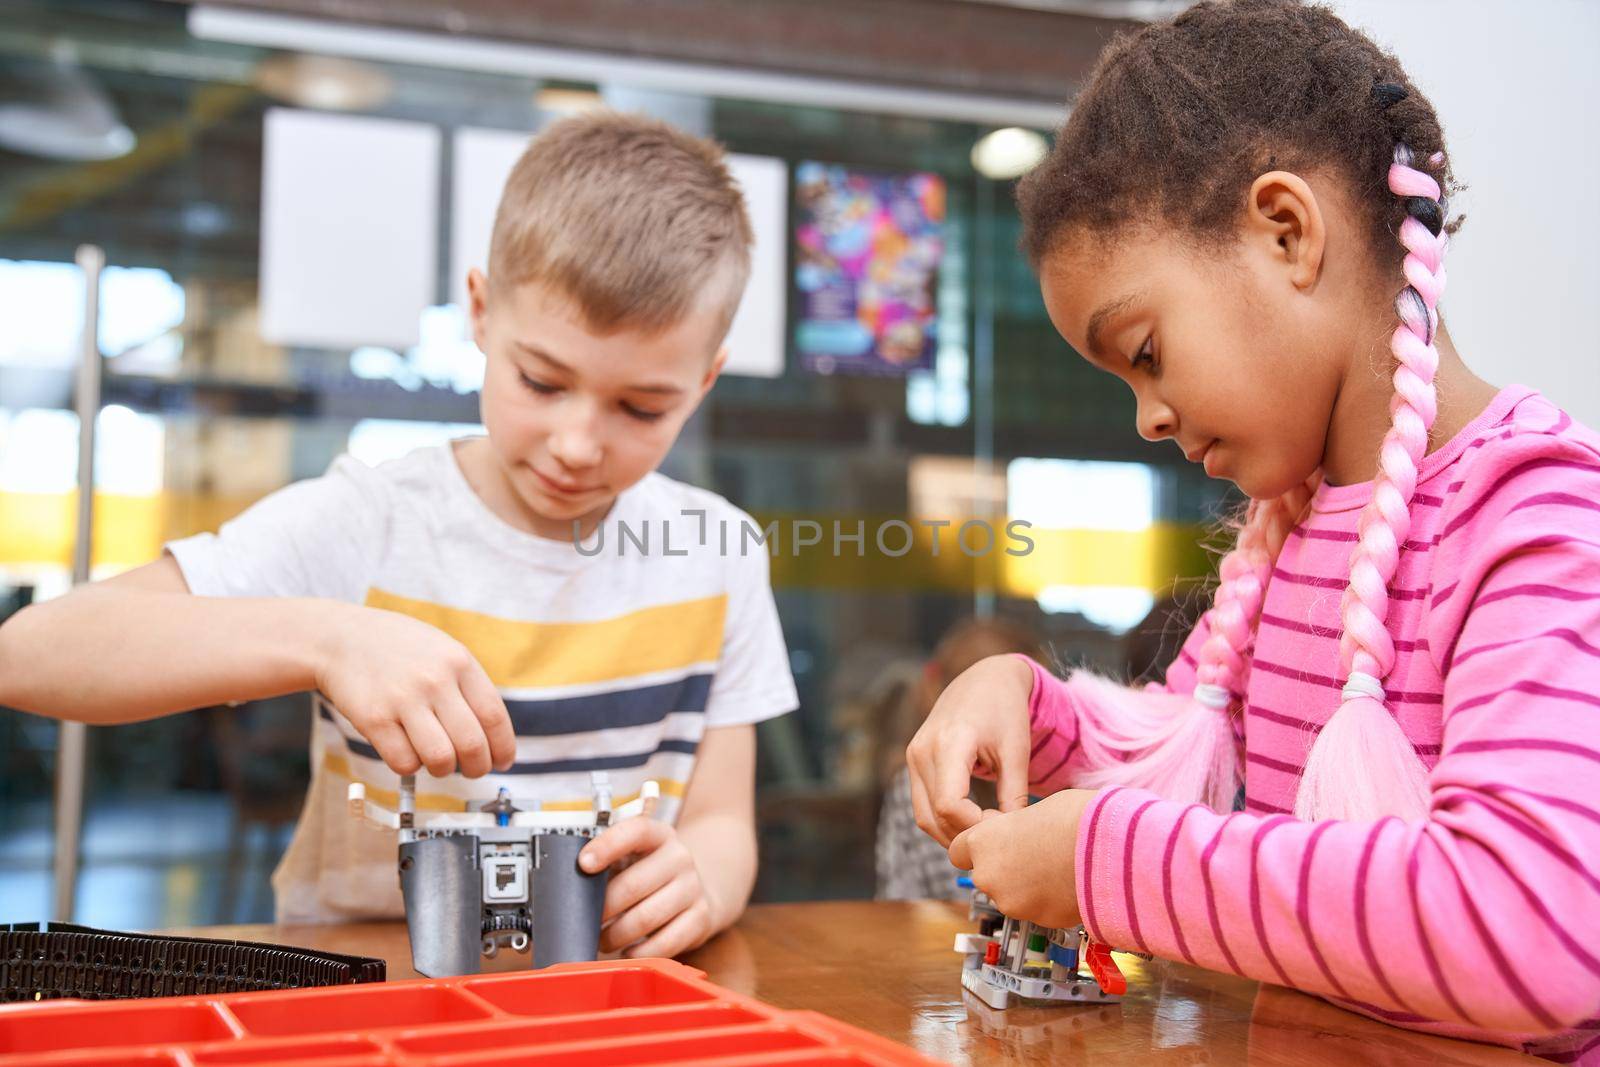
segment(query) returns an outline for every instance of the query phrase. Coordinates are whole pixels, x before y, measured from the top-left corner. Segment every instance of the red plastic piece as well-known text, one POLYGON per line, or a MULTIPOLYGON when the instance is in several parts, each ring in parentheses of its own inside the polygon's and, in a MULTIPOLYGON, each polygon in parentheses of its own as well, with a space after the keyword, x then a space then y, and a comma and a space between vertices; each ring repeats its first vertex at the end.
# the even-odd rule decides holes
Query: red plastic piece
POLYGON ((990 941, 985 950, 984 963, 990 965, 994 965, 998 964, 1000 955, 1000 947, 998 941, 990 941))
POLYGON ((1086 956, 1091 973, 1099 986, 1106 994, 1121 995, 1127 991, 1126 979, 1115 962, 1107 945, 1091 941, 1088 944, 1086 956))
POLYGON ((106 1002, 68 1000, 0 1006, 0 1067, 85 1067, 108 1064, 148 1067, 271 1067, 292 1063, 323 1067, 540 1067, 714 1062, 722 1067, 857 1065, 864 1067, 920 1067, 934 1062, 905 1047, 812 1012, 783 1011, 707 982, 703 973, 673 961, 649 959, 561 965, 541 971, 287 991, 106 1002))

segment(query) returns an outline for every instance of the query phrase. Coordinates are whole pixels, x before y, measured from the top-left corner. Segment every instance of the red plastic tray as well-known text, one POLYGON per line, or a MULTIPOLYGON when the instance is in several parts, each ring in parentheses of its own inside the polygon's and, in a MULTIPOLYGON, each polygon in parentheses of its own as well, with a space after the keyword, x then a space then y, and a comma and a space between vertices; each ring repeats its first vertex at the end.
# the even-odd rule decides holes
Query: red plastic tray
POLYGON ((779 1010, 706 981, 702 972, 672 961, 651 959, 561 965, 540 971, 315 989, 121 1001, 62 1000, 0 1007, 0 1065, 7 1067, 85 1067, 92 1064, 137 1067, 212 1067, 301 1063, 324 1067, 478 1067, 700 1063, 732 1067, 761 1065, 894 1067, 935 1063, 909 1049, 813 1012, 779 1010))

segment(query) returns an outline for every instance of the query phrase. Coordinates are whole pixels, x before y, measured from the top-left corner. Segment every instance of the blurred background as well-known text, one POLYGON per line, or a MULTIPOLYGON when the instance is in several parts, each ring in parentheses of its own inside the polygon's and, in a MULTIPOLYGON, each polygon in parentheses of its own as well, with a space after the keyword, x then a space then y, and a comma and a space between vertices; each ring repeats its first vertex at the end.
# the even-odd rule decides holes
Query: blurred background
MULTIPOLYGON (((925 701, 926 665, 939 639, 964 618, 1004 619, 1063 665, 1086 662, 1132 678, 1160 669, 1200 609, 1212 558, 1200 543, 1237 496, 1167 447, 1137 437, 1129 392, 1079 360, 1052 330, 1018 243, 1012 183, 1039 158, 1099 51, 1112 34, 1184 7, 1168 0, 679 0, 675 2, 244 0, 208 5, 122 0, 0 3, 0 617, 71 588, 76 546, 92 545, 85 568, 96 578, 154 559, 164 541, 212 528, 285 483, 319 474, 342 451, 373 463, 476 429, 482 358, 464 332, 463 275, 483 261, 498 187, 528 137, 557 117, 601 105, 654 114, 725 144, 750 200, 757 233, 755 274, 730 340, 734 361, 668 459, 666 473, 717 491, 765 522, 817 522, 821 543, 773 559, 773 579, 802 708, 762 728, 758 777, 763 862, 756 900, 870 896, 880 801, 925 701), (956 531, 966 521, 1030 523, 1031 553, 962 552, 956 531), (905 554, 875 550, 873 530, 894 519, 911 530, 905 554), (866 552, 831 545, 834 523, 848 536, 865 523, 866 552)), ((83 809, 57 807, 58 724, 0 708, 0 922, 55 917, 124 929, 271 919, 270 872, 288 839, 306 786, 309 700, 301 695, 88 732, 83 809), (73 913, 53 916, 52 874, 58 819, 79 839, 73 913)), ((1528 100, 1593 99, 1600 18, 1592 6, 1551 0, 1537 21, 1513 3, 1399 4, 1353 1, 1335 6, 1397 49, 1441 109, 1472 199, 1446 301, 1458 344, 1484 377, 1539 386, 1585 422, 1600 422, 1592 301, 1598 268, 1577 257, 1595 226, 1540 207, 1519 150, 1542 145, 1580 189, 1599 171, 1595 134, 1528 100), (1524 322, 1517 306, 1561 310, 1524 322)))

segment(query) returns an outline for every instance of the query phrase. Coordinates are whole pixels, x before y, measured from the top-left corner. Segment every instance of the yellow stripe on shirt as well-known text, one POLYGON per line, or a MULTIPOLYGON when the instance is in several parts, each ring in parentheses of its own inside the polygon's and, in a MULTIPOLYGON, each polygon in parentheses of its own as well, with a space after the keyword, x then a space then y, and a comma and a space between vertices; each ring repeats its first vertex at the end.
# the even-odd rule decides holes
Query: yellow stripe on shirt
MULTIPOLYGON (((468 802, 459 797, 440 793, 418 792, 415 797, 416 810, 427 812, 459 812, 471 810, 468 802)), ((329 746, 323 753, 323 766, 326 771, 350 781, 363 781, 355 776, 346 755, 329 746)), ((367 799, 374 804, 392 810, 398 810, 399 797, 396 791, 364 782, 367 799)), ((588 811, 593 809, 593 798, 546 801, 539 803, 540 811, 588 811)), ((661 796, 681 799, 686 791, 686 783, 678 780, 656 779, 661 796)), ((613 808, 618 808, 638 798, 639 792, 635 792, 613 798, 613 808)))
POLYGON ((405 597, 373 587, 366 596, 366 606, 402 613, 434 626, 462 643, 474 655, 496 686, 503 688, 534 688, 593 683, 675 669, 719 659, 726 612, 726 594, 646 608, 609 619, 583 622, 532 622, 512 620, 405 597), (620 663, 626 663, 626 673, 618 673, 620 663))

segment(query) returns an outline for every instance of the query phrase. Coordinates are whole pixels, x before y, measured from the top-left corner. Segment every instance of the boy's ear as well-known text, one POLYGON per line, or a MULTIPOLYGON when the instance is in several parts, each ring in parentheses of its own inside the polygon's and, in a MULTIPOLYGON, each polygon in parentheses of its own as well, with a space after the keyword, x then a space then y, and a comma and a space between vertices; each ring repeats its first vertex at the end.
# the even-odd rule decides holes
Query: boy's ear
POLYGON ((1310 185, 1298 175, 1285 171, 1270 171, 1257 177, 1250 188, 1246 205, 1245 230, 1248 238, 1263 242, 1272 259, 1287 270, 1287 278, 1296 289, 1309 290, 1319 280, 1326 250, 1327 232, 1321 207, 1310 185))
POLYGON ((469 298, 469 312, 473 339, 479 350, 487 354, 487 317, 488 281, 483 271, 473 267, 467 274, 467 287, 469 298))
POLYGON ((719 348, 701 383, 701 399, 710 390, 722 371, 729 356, 729 350, 725 344, 719 348))

